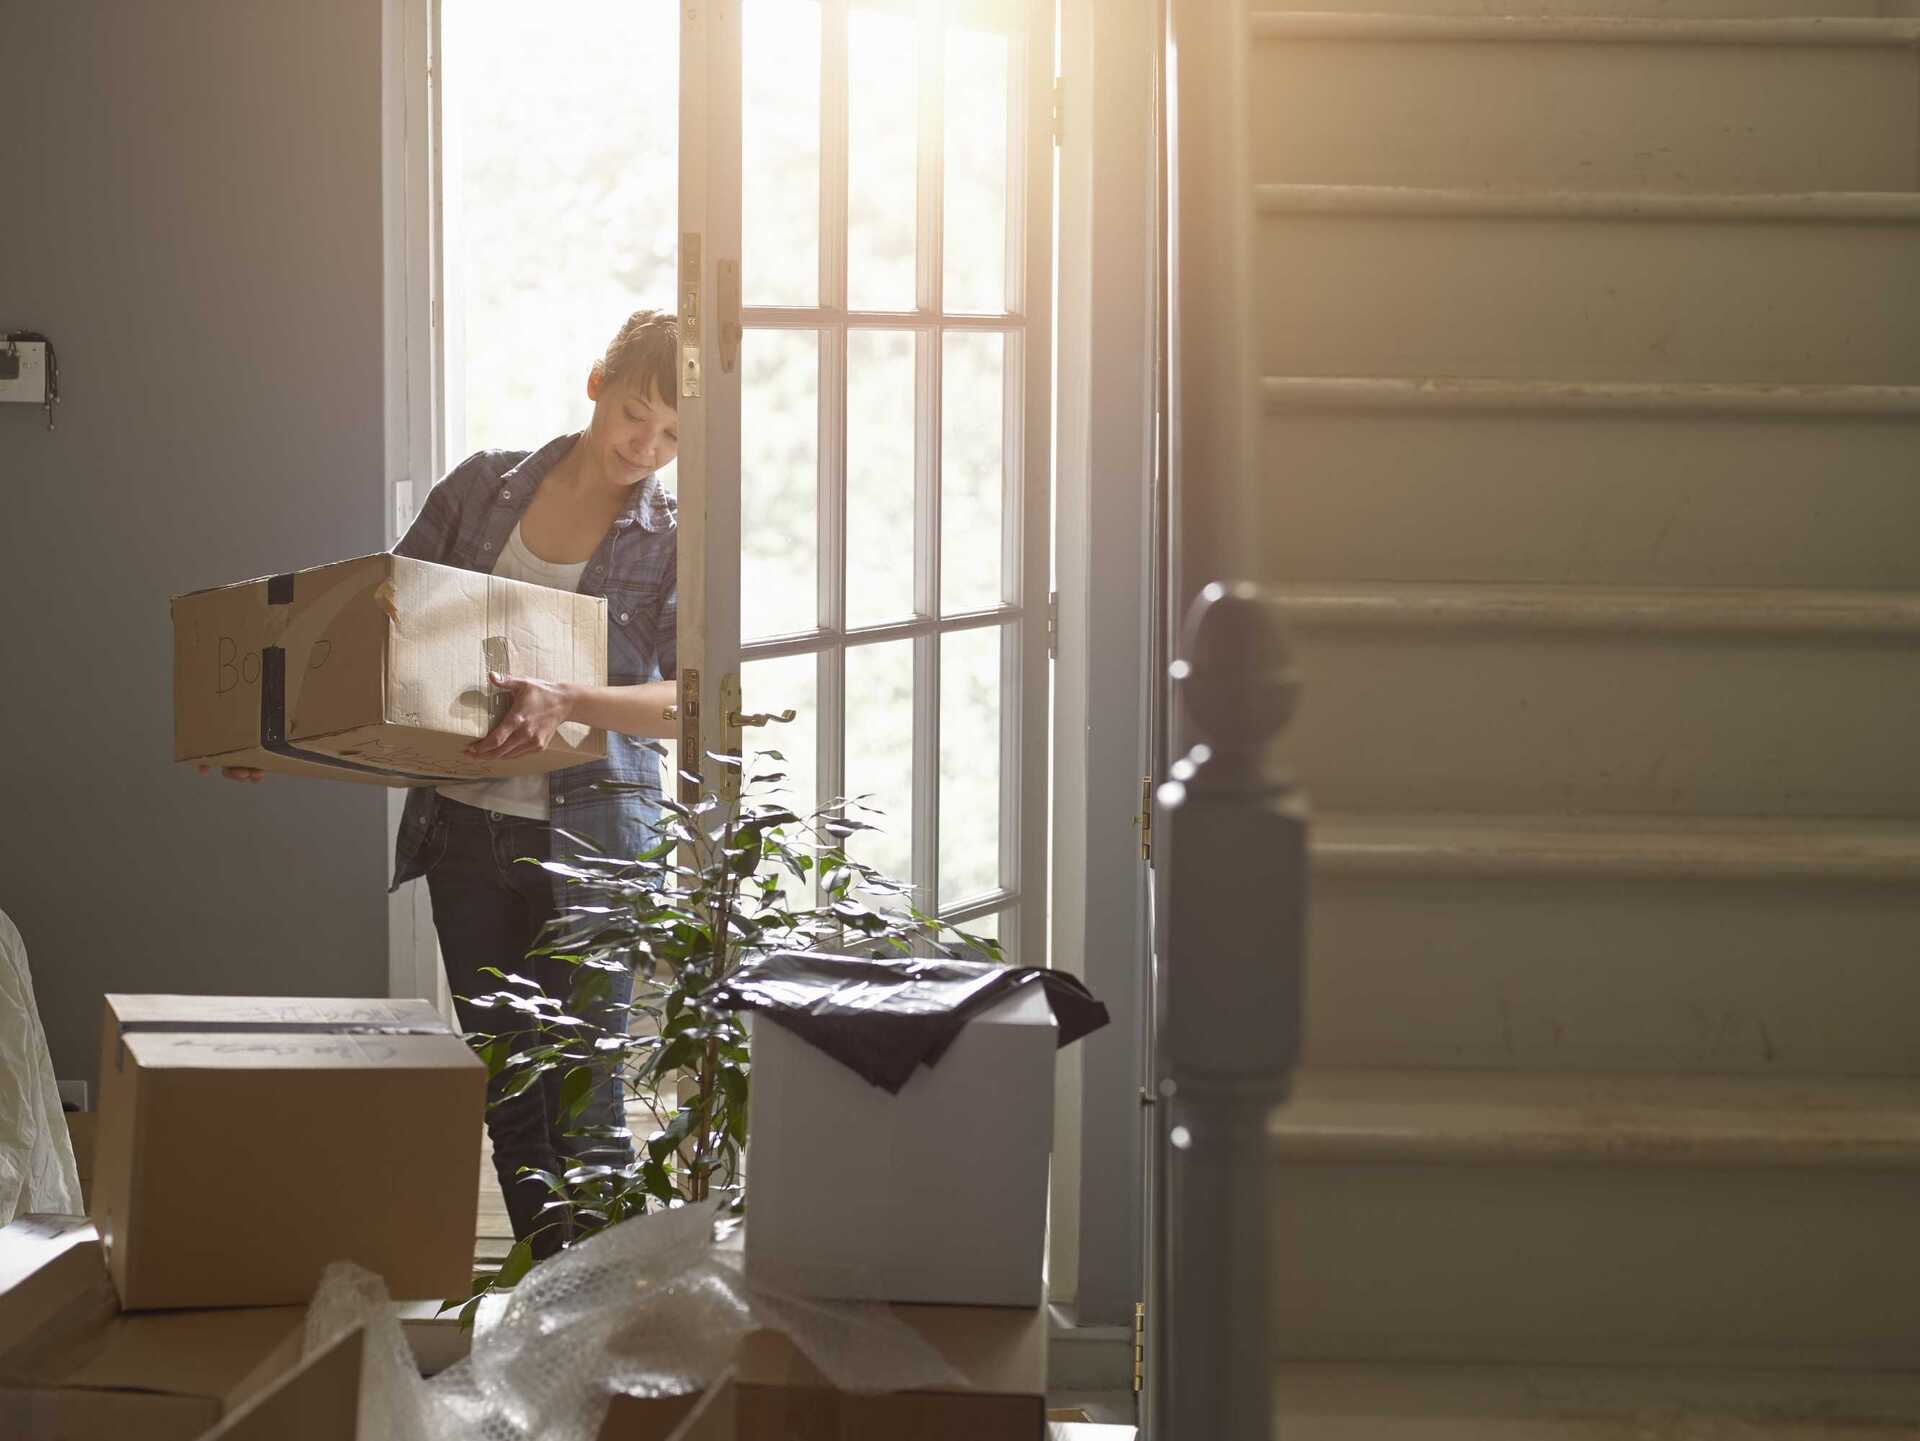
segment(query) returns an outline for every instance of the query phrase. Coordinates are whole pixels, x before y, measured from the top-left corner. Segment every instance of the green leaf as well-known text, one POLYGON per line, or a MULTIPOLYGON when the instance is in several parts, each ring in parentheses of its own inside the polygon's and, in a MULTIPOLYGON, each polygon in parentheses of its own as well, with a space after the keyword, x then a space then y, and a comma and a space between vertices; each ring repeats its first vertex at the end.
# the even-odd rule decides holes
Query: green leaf
POLYGON ((520 1240, 515 1243, 504 1260, 493 1284, 493 1289, 500 1290, 510 1289, 531 1270, 534 1260, 529 1240, 520 1240))
POLYGON ((537 1083, 543 1070, 528 1067, 520 1072, 499 1095, 488 1102, 493 1107, 523 1094, 537 1083))
POLYGON ((568 1121, 577 1120, 590 1101, 596 1077, 591 1068, 579 1067, 568 1072, 563 1079, 559 1101, 561 1113, 568 1121))

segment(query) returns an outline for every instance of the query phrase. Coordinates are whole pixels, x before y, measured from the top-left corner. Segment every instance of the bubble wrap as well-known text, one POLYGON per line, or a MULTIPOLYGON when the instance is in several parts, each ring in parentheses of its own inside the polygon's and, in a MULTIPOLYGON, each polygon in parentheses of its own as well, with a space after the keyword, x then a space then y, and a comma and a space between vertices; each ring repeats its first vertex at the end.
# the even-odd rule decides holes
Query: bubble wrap
POLYGON ((82 1214, 81 1191, 67 1125, 58 1096, 48 1044, 36 1006, 25 946, 14 923, 0 910, 0 1225, 27 1213, 82 1214))
POLYGON ((717 1204, 707 1203, 625 1221, 535 1267, 517 1286, 498 1321, 477 1331, 470 1357, 427 1381, 420 1380, 379 1278, 344 1263, 328 1269, 310 1310, 305 1347, 310 1355, 356 1325, 368 1327, 370 1361, 361 1401, 361 1437, 414 1441, 595 1441, 612 1394, 659 1396, 695 1392, 723 1370, 743 1336, 755 1329, 780 1330, 835 1387, 851 1391, 939 1389, 962 1381, 941 1355, 881 1305, 814 1301, 747 1284, 738 1246, 715 1244, 717 1204))

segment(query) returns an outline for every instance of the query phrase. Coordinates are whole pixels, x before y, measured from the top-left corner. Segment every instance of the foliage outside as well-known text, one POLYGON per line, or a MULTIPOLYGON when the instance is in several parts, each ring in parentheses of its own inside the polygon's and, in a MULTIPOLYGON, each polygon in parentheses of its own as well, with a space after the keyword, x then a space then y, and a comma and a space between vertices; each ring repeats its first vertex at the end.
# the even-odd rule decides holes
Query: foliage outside
MULTIPOLYGON (((504 989, 474 999, 475 1004, 531 1018, 535 1041, 511 1052, 508 1034, 487 1038, 476 1045, 491 1074, 513 1077, 498 1099, 511 1099, 556 1073, 579 1154, 624 1138, 628 1132, 580 1124, 593 1092, 613 1070, 655 1125, 627 1165, 577 1163, 562 1173, 531 1172, 549 1193, 542 1224, 563 1226, 572 1245, 630 1216, 717 1197, 741 1209, 751 1067, 742 1017, 711 1004, 714 988, 750 957, 779 951, 962 955, 999 962, 997 941, 960 930, 912 908, 909 887, 846 853, 849 838, 878 828, 855 813, 879 814, 857 799, 801 813, 776 800, 785 773, 769 768, 749 775, 736 800, 687 771, 701 798, 690 807, 667 798, 653 844, 634 860, 529 861, 567 879, 569 900, 532 956, 553 956, 575 967, 570 996, 552 997, 534 980, 488 969, 504 989), (633 1000, 610 1011, 631 1023, 623 1030, 598 1025, 579 1014, 606 1000, 614 976, 633 973, 633 1000)), ((520 1240, 498 1271, 478 1275, 460 1317, 469 1324, 485 1293, 511 1288, 534 1264, 528 1241, 520 1240)), ((739 769, 740 758, 709 753, 709 763, 739 769)), ((752 764, 783 762, 780 751, 763 751, 752 764)))

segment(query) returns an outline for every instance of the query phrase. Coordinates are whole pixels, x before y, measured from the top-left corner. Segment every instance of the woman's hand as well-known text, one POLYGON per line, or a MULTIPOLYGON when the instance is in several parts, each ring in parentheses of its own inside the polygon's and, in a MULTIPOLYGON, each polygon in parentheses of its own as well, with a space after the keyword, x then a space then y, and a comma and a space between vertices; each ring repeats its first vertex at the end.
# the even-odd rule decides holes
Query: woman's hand
MULTIPOLYGON (((247 767, 221 767, 221 774, 228 780, 256 783, 264 779, 266 773, 260 769, 247 767)), ((198 764, 197 769, 200 775, 210 774, 211 767, 205 764, 198 764)))
POLYGON ((489 672, 489 681, 498 688, 510 692, 505 716, 487 736, 467 747, 465 753, 476 760, 503 761, 546 750, 559 726, 571 717, 572 701, 569 687, 549 682, 489 672))

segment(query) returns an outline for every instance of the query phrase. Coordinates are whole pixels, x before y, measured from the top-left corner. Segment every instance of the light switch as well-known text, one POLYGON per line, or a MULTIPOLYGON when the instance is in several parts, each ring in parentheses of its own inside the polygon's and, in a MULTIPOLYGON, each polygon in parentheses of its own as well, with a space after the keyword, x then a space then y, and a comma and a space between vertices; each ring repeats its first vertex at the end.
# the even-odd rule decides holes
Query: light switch
POLYGON ((0 363, 0 401, 23 402, 38 405, 46 404, 46 343, 37 341, 23 341, 11 342, 0 340, 0 358, 4 358, 11 349, 17 359, 17 367, 0 363), (9 377, 8 370, 18 370, 9 377))

